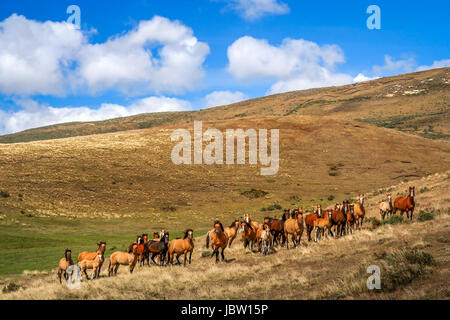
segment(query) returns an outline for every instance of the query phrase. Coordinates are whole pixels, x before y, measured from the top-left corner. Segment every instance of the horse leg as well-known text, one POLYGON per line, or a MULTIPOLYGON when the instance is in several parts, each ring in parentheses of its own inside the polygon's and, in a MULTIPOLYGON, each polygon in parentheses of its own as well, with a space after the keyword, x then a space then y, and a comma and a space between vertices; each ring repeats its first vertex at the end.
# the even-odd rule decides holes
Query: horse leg
POLYGON ((219 249, 218 247, 215 251, 216 255, 216 263, 220 262, 219 261, 219 249))
POLYGON ((189 262, 190 265, 191 263, 192 251, 190 251, 189 262))
POLYGON ((224 252, 225 248, 226 247, 222 248, 221 255, 222 261, 224 262, 225 261, 224 252))

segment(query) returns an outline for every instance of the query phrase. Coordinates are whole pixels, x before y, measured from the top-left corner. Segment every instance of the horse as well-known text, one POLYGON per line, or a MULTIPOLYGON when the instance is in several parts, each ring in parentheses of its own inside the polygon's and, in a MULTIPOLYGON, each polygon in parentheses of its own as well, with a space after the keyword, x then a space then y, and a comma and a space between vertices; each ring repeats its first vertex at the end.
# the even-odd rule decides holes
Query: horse
POLYGON ((273 242, 272 237, 273 237, 269 224, 265 223, 264 222, 262 230, 258 238, 259 246, 259 252, 263 251, 262 252, 264 256, 268 254, 273 242))
POLYGON ((194 248, 193 237, 193 229, 187 229, 183 239, 175 239, 170 242, 168 252, 168 261, 166 262, 173 264, 173 259, 175 254, 176 254, 177 263, 181 266, 181 262, 179 260, 179 256, 184 255, 184 267, 186 267, 187 255, 189 252, 189 264, 191 264, 191 259, 194 248))
POLYGON ((228 236, 229 242, 229 248, 231 248, 232 243, 236 237, 238 232, 239 226, 240 225, 239 220, 236 219, 230 226, 225 228, 224 231, 227 236, 228 236))
POLYGON ((321 205, 318 205, 314 211, 314 213, 306 215, 305 218, 305 222, 308 240, 309 242, 312 241, 311 236, 311 234, 314 228, 314 223, 318 218, 322 216, 322 209, 321 205))
POLYGON ((409 195, 406 197, 402 197, 400 196, 395 199, 393 209, 393 214, 396 214, 397 210, 400 210, 402 217, 404 213, 406 210, 407 218, 411 220, 412 220, 415 206, 414 195, 415 197, 415 187, 413 186, 414 187, 409 187, 409 195))
POLYGON ((70 266, 74 264, 71 255, 71 250, 69 249, 65 249, 65 251, 64 258, 61 258, 59 262, 58 271, 57 275, 58 274, 59 281, 61 284, 61 278, 63 275, 66 280, 67 280, 68 276, 67 274, 67 270, 69 267, 70 266))
POLYGON ((353 229, 355 221, 354 209, 354 205, 352 204, 350 205, 349 206, 349 212, 347 212, 346 229, 346 233, 349 234, 353 234, 353 229))
POLYGON ((240 228, 242 238, 244 242, 244 249, 248 247, 249 247, 252 252, 253 250, 254 245, 257 240, 257 231, 260 227, 257 228, 253 225, 250 223, 246 221, 242 221, 241 224, 241 230, 240 228))
POLYGON ((89 277, 86 271, 88 269, 93 269, 93 279, 99 278, 100 270, 101 267, 104 261, 104 257, 103 254, 97 254, 94 259, 90 260, 86 259, 78 262, 78 266, 79 266, 81 270, 81 274, 85 274, 87 280, 89 280, 89 277))
POLYGON ((217 219, 214 223, 214 230, 211 234, 211 237, 209 236, 206 237, 206 247, 209 248, 209 243, 211 240, 213 251, 211 257, 216 256, 216 263, 220 262, 219 261, 219 251, 220 247, 222 249, 221 253, 222 261, 225 261, 224 252, 228 244, 228 236, 225 234, 224 229, 222 223, 218 220, 217 219))
POLYGON ((291 218, 287 219, 284 224, 284 230, 286 242, 286 248, 289 249, 289 235, 291 235, 292 243, 293 241, 294 248, 298 246, 300 243, 301 237, 303 233, 304 228, 303 221, 303 213, 298 210, 294 210, 292 214, 291 218))
POLYGON ((358 197, 358 203, 355 204, 354 209, 355 220, 356 228, 359 230, 361 230, 363 223, 364 217, 365 217, 364 198, 364 194, 360 194, 358 197))
MULTIPOLYGON (((332 221, 332 223, 334 227, 334 238, 339 237, 337 236, 342 236, 345 230, 345 228, 347 220, 346 216, 349 210, 349 206, 348 201, 344 200, 344 201, 340 209, 341 210, 331 210, 332 216, 331 215, 332 221)), ((332 229, 329 230, 333 233, 332 229)))
POLYGON ((283 214, 282 220, 276 219, 269 217, 265 217, 264 219, 264 223, 269 225, 271 233, 272 233, 272 237, 274 245, 278 247, 279 243, 278 237, 281 235, 282 237, 283 244, 285 243, 284 230, 284 224, 287 219, 283 214))
POLYGON ((106 242, 101 241, 96 245, 98 245, 98 249, 94 252, 88 252, 86 251, 82 252, 78 255, 78 259, 77 262, 81 262, 85 260, 94 260, 98 257, 100 257, 100 261, 99 259, 100 264, 96 270, 98 274, 94 274, 94 278, 98 278, 101 271, 101 268, 104 261, 104 253, 106 249, 106 242))
POLYGON ((392 214, 393 210, 392 197, 390 193, 389 195, 388 193, 387 198, 388 201, 381 202, 379 205, 381 219, 384 220, 384 219, 386 215, 388 216, 392 214))
POLYGON ((153 263, 157 265, 156 261, 154 260, 155 256, 159 256, 160 266, 164 265, 164 263, 169 244, 169 232, 165 232, 164 229, 160 234, 160 238, 155 240, 150 240, 145 243, 144 244, 145 249, 150 253, 152 254, 151 259, 153 263))
POLYGON ((132 273, 136 264, 138 260, 138 246, 137 244, 133 244, 131 252, 132 253, 128 252, 117 251, 113 253, 110 257, 110 259, 108 269, 108 276, 115 275, 117 275, 117 272, 120 265, 129 265, 130 267, 130 274, 132 273))
POLYGON ((325 213, 323 218, 321 217, 317 218, 314 222, 315 238, 315 242, 317 242, 319 237, 318 236, 321 232, 322 236, 322 240, 324 237, 328 239, 328 232, 331 228, 332 224, 332 210, 327 210, 325 213))

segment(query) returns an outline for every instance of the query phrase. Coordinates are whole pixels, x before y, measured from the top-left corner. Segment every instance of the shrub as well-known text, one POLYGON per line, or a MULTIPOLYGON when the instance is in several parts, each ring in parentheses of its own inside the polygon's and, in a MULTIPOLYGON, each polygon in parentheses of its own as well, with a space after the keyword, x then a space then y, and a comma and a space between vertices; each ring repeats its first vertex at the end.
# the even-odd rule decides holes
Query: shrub
POLYGON ((165 205, 161 207, 161 211, 162 210, 166 212, 173 212, 177 210, 177 208, 173 206, 169 205, 165 205))
POLYGON ((21 286, 13 282, 10 282, 9 284, 4 287, 3 286, 2 292, 5 293, 13 292, 18 291, 21 287, 21 286))
POLYGON ((429 191, 430 191, 430 189, 426 187, 421 188, 419 191, 421 192, 419 193, 423 193, 429 191))
POLYGON ((383 254, 381 258, 383 267, 382 274, 384 275, 382 279, 382 291, 394 291, 399 287, 410 283, 414 280, 430 272, 429 267, 436 265, 434 258, 429 253, 418 251, 416 247, 415 249, 406 248, 404 249, 397 250, 389 254, 383 254))
POLYGON ((332 201, 336 198, 332 195, 331 195, 327 198, 329 201, 332 201))
POLYGON ((258 198, 263 197, 268 194, 268 192, 261 190, 253 189, 253 188, 250 190, 248 190, 241 193, 241 195, 245 196, 250 199, 254 199, 258 198))
POLYGON ((394 215, 387 218, 383 221, 383 224, 389 224, 393 225, 405 222, 405 220, 403 216, 399 215, 394 215))
POLYGON ((5 191, 1 190, 0 192, 0 196, 4 198, 8 198, 10 197, 10 193, 7 191, 5 191))
POLYGON ((374 217, 371 217, 367 219, 367 222, 372 224, 371 225, 370 229, 373 230, 379 227, 383 224, 382 221, 374 217))
POLYGON ((419 212, 418 221, 422 221, 421 222, 430 220, 434 219, 434 213, 430 211, 424 211, 422 210, 419 212))

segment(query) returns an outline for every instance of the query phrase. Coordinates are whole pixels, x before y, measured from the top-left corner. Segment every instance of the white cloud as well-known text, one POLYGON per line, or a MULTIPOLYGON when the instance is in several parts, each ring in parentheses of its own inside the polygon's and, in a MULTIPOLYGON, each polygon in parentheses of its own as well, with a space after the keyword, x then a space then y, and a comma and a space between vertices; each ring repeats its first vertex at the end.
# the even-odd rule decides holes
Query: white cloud
POLYGON ((174 98, 162 97, 149 97, 137 101, 127 106, 118 105, 116 104, 104 103, 97 109, 86 107, 71 107, 57 108, 44 104, 40 104, 33 100, 29 99, 17 100, 17 104, 21 106, 21 110, 10 113, 0 111, 0 134, 5 134, 12 133, 38 127, 61 123, 80 121, 97 121, 120 117, 130 116, 143 113, 173 111, 181 111, 190 109, 191 105, 187 101, 174 98))
POLYGON ((378 75, 382 75, 386 73, 408 73, 414 71, 414 66, 415 68, 416 63, 415 59, 410 57, 410 58, 396 60, 388 55, 384 55, 385 64, 381 66, 377 65, 373 67, 374 74, 378 75))
POLYGON ((25 17, 14 14, 0 22, 0 92, 7 94, 44 94, 63 95, 66 89, 64 83, 65 75, 69 70, 69 65, 84 41, 82 33, 65 23, 47 21, 42 23, 26 19, 25 17))
POLYGON ((80 54, 80 64, 79 73, 90 89, 94 91, 101 91, 112 87, 116 87, 124 91, 165 92, 177 93, 192 89, 194 85, 204 74, 202 66, 205 59, 209 52, 209 47, 206 43, 200 42, 193 35, 193 31, 179 22, 156 16, 152 20, 140 22, 138 27, 124 35, 113 38, 104 43, 84 46, 80 54), (158 51, 158 56, 152 54, 151 47, 156 45, 162 46, 158 51))
POLYGON ((204 76, 203 63, 209 52, 209 46, 205 43, 198 41, 192 30, 181 23, 157 16, 147 21, 141 21, 137 27, 128 32, 114 37, 103 43, 90 44, 86 35, 65 22, 37 22, 14 14, 0 23, 0 92, 7 94, 24 95, 40 94, 47 95, 63 95, 70 90, 79 89, 86 89, 93 93, 105 90, 116 89, 132 94, 155 92, 159 94, 163 92, 178 93, 192 89, 196 82, 204 76))
POLYGON ((353 82, 355 83, 368 81, 377 79, 380 77, 370 77, 366 76, 362 73, 360 73, 355 77, 353 78, 353 82))
POLYGON ((445 60, 434 61, 432 65, 428 66, 425 65, 417 67, 416 70, 417 71, 423 71, 438 68, 450 67, 450 59, 443 59, 445 60))
POLYGON ((276 0, 227 0, 230 4, 230 8, 236 12, 240 15, 245 19, 251 21, 256 20, 266 15, 272 14, 273 15, 280 15, 289 13, 290 10, 288 5, 282 1, 276 0))
POLYGON ((253 80, 265 78, 274 78, 278 80, 269 90, 269 94, 319 87, 352 83, 353 77, 347 74, 335 73, 334 70, 336 64, 345 62, 344 54, 338 45, 328 45, 320 46, 313 42, 300 39, 283 39, 281 46, 274 46, 270 44, 264 39, 256 39, 248 36, 244 36, 233 43, 228 49, 228 57, 229 61, 228 70, 235 78, 242 80, 253 80))
POLYGON ((209 107, 221 106, 230 104, 242 101, 243 100, 247 99, 246 95, 241 92, 237 91, 236 92, 226 91, 214 91, 206 96, 205 98, 206 106, 209 107))

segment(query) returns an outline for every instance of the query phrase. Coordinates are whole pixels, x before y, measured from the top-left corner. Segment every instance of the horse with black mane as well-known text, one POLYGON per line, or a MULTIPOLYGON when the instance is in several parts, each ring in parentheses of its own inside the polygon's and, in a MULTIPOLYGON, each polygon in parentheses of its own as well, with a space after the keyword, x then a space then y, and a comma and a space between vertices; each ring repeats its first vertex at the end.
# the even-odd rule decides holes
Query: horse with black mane
POLYGON ((158 242, 158 240, 150 240, 144 243, 144 247, 148 252, 152 254, 151 259, 153 263, 157 265, 157 262, 154 260, 155 256, 159 256, 160 266, 164 265, 166 254, 168 250, 169 244, 169 232, 163 232, 160 234, 160 238, 158 242))

